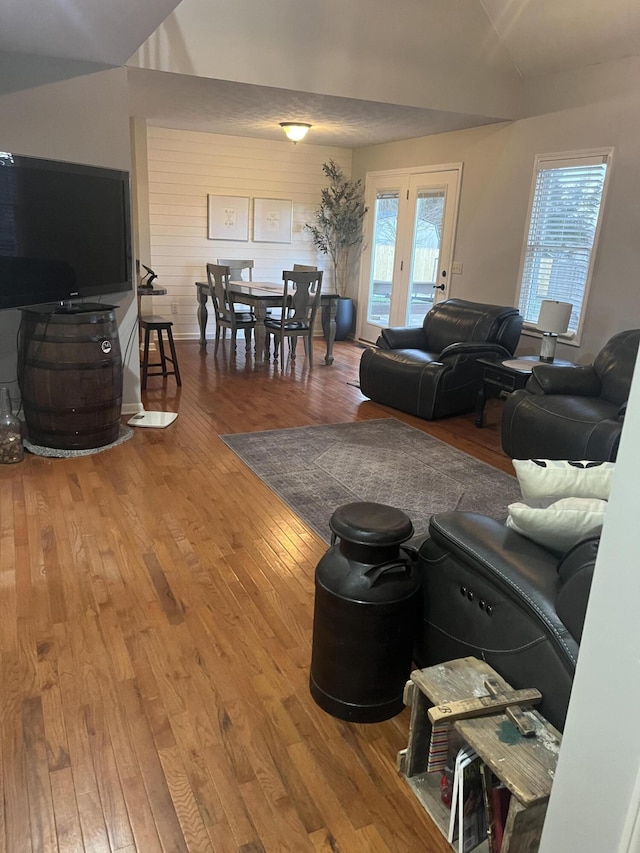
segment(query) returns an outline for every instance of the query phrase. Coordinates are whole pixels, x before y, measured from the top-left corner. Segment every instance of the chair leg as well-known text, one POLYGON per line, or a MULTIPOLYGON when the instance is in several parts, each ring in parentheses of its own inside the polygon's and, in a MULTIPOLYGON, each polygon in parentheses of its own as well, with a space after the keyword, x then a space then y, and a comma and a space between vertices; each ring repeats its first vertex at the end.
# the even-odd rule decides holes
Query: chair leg
POLYGON ((293 335, 290 339, 290 349, 291 359, 294 360, 296 359, 296 354, 298 335, 293 335))
POLYGON ((150 335, 151 331, 147 326, 145 329, 143 353, 141 386, 141 390, 146 390, 147 384, 148 365, 149 359, 149 355, 150 335))
POLYGON ((236 345, 237 331, 234 327, 231 331, 232 355, 236 350, 236 345))
POLYGON ((217 355, 219 345, 220 341, 221 332, 221 328, 218 324, 216 327, 216 336, 215 341, 214 356, 217 355))
POLYGON ((305 337, 305 343, 307 344, 306 349, 310 368, 313 368, 313 341, 311 332, 308 337, 305 337))
POLYGON ((285 364, 284 342, 284 338, 281 337, 278 342, 280 347, 280 355, 281 371, 284 372, 285 364))
POLYGON ((175 375, 176 381, 177 386, 181 386, 181 379, 178 364, 175 348, 173 336, 171 327, 169 327, 167 331, 169 348, 170 348, 172 362, 175 375))
POLYGON ((160 364, 163 378, 167 376, 167 365, 165 352, 164 345, 164 341, 162 331, 158 328, 157 333, 158 346, 160 357, 160 364))
MULTIPOLYGON (((279 344, 279 339, 276 337, 274 337, 274 358, 278 358, 279 344)), ((290 353, 291 353, 293 345, 292 341, 292 337, 287 337, 288 343, 288 348, 290 353)))
POLYGON ((248 354, 251 351, 252 333, 251 327, 247 327, 244 329, 245 345, 245 349, 248 354))

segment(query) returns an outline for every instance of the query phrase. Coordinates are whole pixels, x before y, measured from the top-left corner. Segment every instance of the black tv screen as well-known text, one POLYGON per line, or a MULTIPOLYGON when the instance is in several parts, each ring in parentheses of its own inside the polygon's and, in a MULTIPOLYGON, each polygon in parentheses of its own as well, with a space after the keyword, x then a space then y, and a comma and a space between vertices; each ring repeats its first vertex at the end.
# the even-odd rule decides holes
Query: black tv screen
POLYGON ((66 303, 91 297, 131 290, 132 278, 129 174, 124 171, 43 159, 0 152, 0 309, 23 307, 43 303, 66 303))

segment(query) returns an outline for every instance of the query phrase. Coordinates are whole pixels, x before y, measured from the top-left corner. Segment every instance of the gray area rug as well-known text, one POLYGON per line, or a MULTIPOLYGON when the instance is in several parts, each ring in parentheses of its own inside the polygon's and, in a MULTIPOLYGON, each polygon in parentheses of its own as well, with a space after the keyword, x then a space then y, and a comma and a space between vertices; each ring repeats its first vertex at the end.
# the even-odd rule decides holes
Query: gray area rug
POLYGON ((517 479, 486 464, 394 418, 219 436, 283 501, 326 541, 330 542, 329 520, 335 509, 344 504, 356 501, 378 502, 402 509, 412 520, 416 534, 425 533, 431 514, 449 510, 476 511, 499 519, 506 517, 508 504, 522 499, 517 479))

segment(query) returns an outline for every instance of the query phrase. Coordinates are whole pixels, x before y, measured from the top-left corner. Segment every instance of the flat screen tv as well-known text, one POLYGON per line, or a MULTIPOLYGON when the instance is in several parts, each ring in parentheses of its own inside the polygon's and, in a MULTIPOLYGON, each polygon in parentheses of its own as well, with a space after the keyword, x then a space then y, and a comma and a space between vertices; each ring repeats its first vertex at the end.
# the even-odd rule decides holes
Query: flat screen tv
POLYGON ((45 303, 59 303, 63 310, 84 299, 131 290, 132 284, 129 172, 0 152, 0 309, 16 308, 45 303))

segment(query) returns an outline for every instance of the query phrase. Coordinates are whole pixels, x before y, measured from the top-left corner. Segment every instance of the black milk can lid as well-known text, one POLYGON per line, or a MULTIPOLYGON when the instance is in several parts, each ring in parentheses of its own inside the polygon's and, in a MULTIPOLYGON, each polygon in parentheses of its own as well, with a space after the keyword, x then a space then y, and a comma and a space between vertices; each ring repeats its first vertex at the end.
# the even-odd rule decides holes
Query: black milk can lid
POLYGON ((413 525, 408 516, 401 510, 391 506, 370 502, 357 502, 344 505, 335 510, 330 520, 330 527, 333 533, 341 539, 361 545, 384 546, 398 545, 410 538, 413 534, 413 525))

